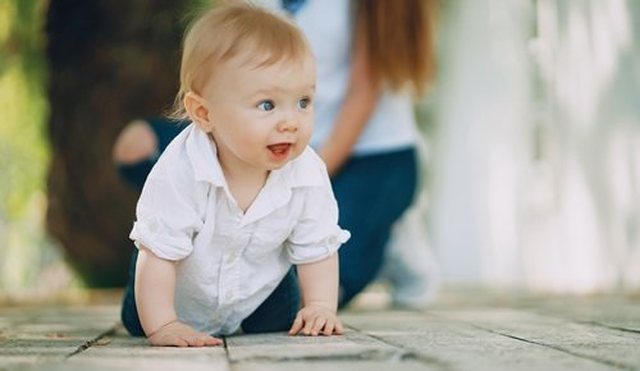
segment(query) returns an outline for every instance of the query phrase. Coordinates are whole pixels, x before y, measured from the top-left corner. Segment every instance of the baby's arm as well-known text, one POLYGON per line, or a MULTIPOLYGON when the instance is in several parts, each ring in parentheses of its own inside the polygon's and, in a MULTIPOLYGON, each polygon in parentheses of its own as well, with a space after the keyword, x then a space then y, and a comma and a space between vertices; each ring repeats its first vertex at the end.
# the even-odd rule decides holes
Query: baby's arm
POLYGON ((302 295, 303 307, 298 313, 288 334, 294 335, 300 332, 306 335, 315 336, 319 334, 328 335, 343 333, 343 327, 336 314, 338 297, 338 253, 334 254, 328 258, 317 262, 297 265, 297 271, 302 295))
POLYGON ((157 346, 196 346, 219 345, 222 341, 207 334, 197 332, 189 326, 178 321, 173 304, 176 278, 176 270, 174 262, 159 258, 145 247, 141 246, 138 256, 136 268, 135 291, 135 299, 141 324, 151 344, 157 346))

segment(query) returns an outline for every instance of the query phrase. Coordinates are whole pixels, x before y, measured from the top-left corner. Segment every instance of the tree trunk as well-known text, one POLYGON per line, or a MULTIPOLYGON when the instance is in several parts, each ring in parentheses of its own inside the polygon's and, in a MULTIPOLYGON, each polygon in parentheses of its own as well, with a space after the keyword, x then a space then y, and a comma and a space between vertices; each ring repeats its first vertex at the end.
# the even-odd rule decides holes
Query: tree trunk
POLYGON ((47 214, 47 227, 51 235, 60 242, 70 263, 90 287, 110 287, 122 285, 125 281, 128 262, 133 246, 127 237, 133 221, 136 195, 121 182, 111 162, 111 148, 118 133, 128 121, 134 118, 158 115, 171 103, 177 88, 179 45, 184 23, 180 21, 188 2, 165 0, 50 0, 46 30, 48 38, 47 55, 50 70, 49 83, 50 116, 49 129, 52 156, 48 178, 49 207, 47 214))

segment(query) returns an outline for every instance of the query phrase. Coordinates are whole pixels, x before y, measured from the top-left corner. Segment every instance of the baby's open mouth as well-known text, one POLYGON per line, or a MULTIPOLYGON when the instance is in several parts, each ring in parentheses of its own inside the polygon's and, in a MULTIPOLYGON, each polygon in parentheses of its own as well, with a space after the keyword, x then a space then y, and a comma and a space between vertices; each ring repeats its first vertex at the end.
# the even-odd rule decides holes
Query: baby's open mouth
POLYGON ((270 151, 275 159, 278 160, 282 160, 288 157, 288 156, 293 145, 292 143, 278 143, 276 144, 268 145, 267 147, 270 151))
POLYGON ((277 155, 285 154, 288 152, 292 145, 291 143, 277 143, 279 144, 275 144, 267 146, 270 151, 277 155))

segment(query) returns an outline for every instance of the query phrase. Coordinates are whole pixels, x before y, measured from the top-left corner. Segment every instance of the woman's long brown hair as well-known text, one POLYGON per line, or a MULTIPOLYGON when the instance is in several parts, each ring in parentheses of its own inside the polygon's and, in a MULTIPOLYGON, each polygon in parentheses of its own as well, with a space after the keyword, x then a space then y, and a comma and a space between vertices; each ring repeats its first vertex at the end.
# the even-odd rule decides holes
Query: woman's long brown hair
POLYGON ((356 0, 355 4, 358 20, 365 31, 371 71, 373 79, 377 82, 387 84, 390 88, 395 90, 405 88, 408 84, 417 96, 421 94, 432 80, 435 72, 434 29, 436 6, 436 0, 356 0))

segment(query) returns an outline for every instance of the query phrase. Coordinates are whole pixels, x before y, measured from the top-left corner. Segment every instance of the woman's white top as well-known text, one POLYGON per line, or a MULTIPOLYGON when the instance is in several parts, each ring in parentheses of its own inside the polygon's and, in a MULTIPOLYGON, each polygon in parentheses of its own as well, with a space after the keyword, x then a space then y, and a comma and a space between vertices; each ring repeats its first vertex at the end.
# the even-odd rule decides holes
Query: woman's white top
POLYGON ((143 245, 160 258, 177 261, 175 307, 179 319, 200 331, 216 334, 231 334, 239 328, 241 321, 251 314, 274 290, 293 264, 309 263, 329 257, 349 238, 349 233, 338 226, 338 211, 324 163, 309 146, 301 155, 280 169, 272 171, 260 193, 244 214, 237 205, 229 189, 216 155, 215 143, 193 123, 176 137, 161 156, 148 177, 137 205, 136 220, 130 235, 138 248, 143 245))
MULTIPOLYGON (((314 148, 319 148, 328 138, 344 101, 349 81, 351 64, 353 17, 351 10, 351 1, 343 0, 307 0, 293 18, 306 35, 317 61, 317 88, 314 102, 315 118, 315 125, 311 143, 314 148)), ((413 100, 409 91, 395 92, 384 90, 369 121, 354 147, 354 154, 358 155, 391 151, 415 145, 418 134, 415 117, 413 100)), ((268 8, 282 12, 280 8, 281 0, 261 0, 257 2, 268 8)))

